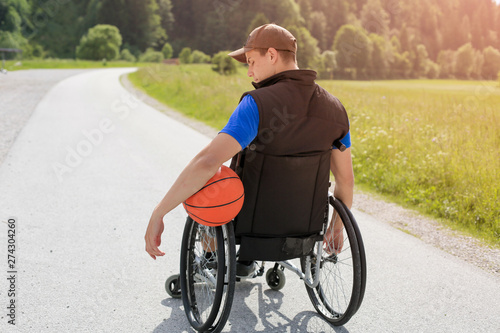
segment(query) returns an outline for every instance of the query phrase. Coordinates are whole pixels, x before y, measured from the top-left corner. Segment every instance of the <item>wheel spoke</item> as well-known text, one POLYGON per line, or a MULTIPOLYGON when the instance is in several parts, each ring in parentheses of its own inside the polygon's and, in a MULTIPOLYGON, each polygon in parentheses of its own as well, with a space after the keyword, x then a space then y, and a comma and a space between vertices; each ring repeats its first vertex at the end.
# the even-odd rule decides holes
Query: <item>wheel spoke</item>
POLYGON ((235 268, 234 232, 232 226, 229 233, 227 226, 219 227, 207 227, 198 224, 188 218, 185 229, 181 254, 181 282, 182 296, 187 317, 195 330, 200 331, 215 331, 224 326, 229 314, 234 292, 235 268))
MULTIPOLYGON (((312 302, 318 313, 328 321, 335 325, 342 325, 346 323, 357 310, 359 301, 362 293, 361 288, 362 284, 358 274, 354 271, 361 269, 359 264, 361 260, 360 251, 358 247, 357 238, 353 223, 355 223, 345 209, 347 208, 336 199, 332 204, 335 209, 334 215, 338 217, 331 220, 337 223, 341 222, 343 228, 342 233, 336 230, 336 234, 343 235, 342 249, 339 254, 329 255, 325 247, 319 272, 312 271, 313 276, 320 273, 319 284, 314 288, 306 287, 307 291, 312 302)), ((302 257, 301 262, 304 270, 306 260, 302 257)), ((315 261, 315 253, 311 257, 311 262, 315 261)))

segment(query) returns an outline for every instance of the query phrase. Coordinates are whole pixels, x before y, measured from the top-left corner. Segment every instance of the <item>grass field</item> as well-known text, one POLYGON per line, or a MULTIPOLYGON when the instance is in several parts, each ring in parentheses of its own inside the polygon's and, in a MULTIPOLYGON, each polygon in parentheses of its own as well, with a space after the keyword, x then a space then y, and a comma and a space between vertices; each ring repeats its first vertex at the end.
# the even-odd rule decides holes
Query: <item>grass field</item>
MULTIPOLYGON (((353 146, 352 150, 355 174, 357 183, 432 215, 441 218, 455 228, 464 230, 493 244, 500 245, 500 131, 500 89, 495 81, 411 80, 407 81, 318 81, 322 86, 335 95, 344 103, 350 117, 353 146)), ((131 80, 139 87, 162 102, 190 116, 203 121, 217 129, 222 128, 239 100, 242 92, 253 89, 243 67, 237 75, 226 77, 217 75, 206 65, 176 66, 157 66, 142 69, 130 75, 131 80)))
POLYGON ((137 67, 150 66, 150 63, 135 63, 123 61, 107 61, 105 66, 102 61, 77 60, 69 59, 45 59, 41 60, 11 60, 5 61, 5 70, 11 71, 29 69, 57 69, 80 68, 84 69, 87 68, 96 68, 119 67, 137 67))

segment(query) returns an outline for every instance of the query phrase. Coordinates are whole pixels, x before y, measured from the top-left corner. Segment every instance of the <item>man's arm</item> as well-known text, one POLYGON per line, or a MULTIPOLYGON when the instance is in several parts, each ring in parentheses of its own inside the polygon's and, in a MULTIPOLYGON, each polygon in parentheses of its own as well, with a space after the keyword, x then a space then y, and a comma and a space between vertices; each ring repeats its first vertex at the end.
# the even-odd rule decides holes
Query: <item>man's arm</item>
POLYGON ((333 149, 331 155, 330 164, 330 168, 334 176, 335 180, 334 196, 338 198, 349 208, 351 208, 353 199, 354 177, 352 164, 351 151, 350 147, 343 152, 337 149, 333 149))
MULTIPOLYGON (((330 168, 335 178, 334 196, 340 199, 347 207, 351 208, 353 199, 354 178, 352 166, 351 149, 349 148, 342 152, 336 148, 332 150, 330 162, 330 168)), ((328 253, 341 253, 343 246, 343 229, 344 227, 339 217, 334 214, 325 235, 324 241, 326 246, 325 249, 328 253)))
POLYGON ((199 153, 195 156, 180 174, 177 179, 161 201, 155 208, 151 217, 147 228, 145 237, 146 245, 146 250, 154 260, 158 256, 162 256, 166 254, 158 249, 161 242, 161 235, 164 229, 163 218, 166 214, 172 210, 204 186, 209 179, 215 174, 222 164, 228 160, 240 151, 241 147, 237 140, 225 133, 220 133, 199 153))

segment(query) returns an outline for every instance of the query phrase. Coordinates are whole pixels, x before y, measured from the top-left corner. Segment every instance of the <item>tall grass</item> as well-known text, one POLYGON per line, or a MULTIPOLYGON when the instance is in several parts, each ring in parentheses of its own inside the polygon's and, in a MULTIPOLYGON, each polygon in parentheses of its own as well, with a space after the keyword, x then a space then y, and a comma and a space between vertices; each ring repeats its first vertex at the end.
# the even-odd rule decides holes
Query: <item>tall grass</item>
POLYGON ((137 86, 155 98, 193 118, 200 120, 217 129, 222 129, 237 105, 243 92, 253 89, 250 78, 246 77, 244 68, 240 67, 237 75, 223 76, 212 71, 210 65, 193 65, 171 66, 158 65, 142 69, 129 75, 130 80, 137 86))
MULTIPOLYGON (((353 146, 352 150, 356 181, 384 194, 388 194, 437 217, 441 217, 453 224, 498 245, 500 237, 500 179, 499 175, 500 165, 500 89, 495 87, 496 82, 462 81, 436 81, 414 80, 410 81, 319 81, 322 86, 341 99, 349 113, 353 146)), ((243 69, 236 76, 224 77, 212 72, 208 65, 192 66, 158 66, 151 68, 144 68, 130 75, 132 81, 151 95, 169 105, 218 129, 223 127, 237 103, 242 92, 253 89, 243 69)))
POLYGON ((390 82, 321 82, 327 89, 340 97, 349 111, 353 138, 353 158, 356 180, 380 192, 396 196, 428 213, 441 217, 499 244, 500 232, 500 180, 499 176, 500 164, 500 89, 495 88, 494 82, 434 81, 397 81, 390 82))

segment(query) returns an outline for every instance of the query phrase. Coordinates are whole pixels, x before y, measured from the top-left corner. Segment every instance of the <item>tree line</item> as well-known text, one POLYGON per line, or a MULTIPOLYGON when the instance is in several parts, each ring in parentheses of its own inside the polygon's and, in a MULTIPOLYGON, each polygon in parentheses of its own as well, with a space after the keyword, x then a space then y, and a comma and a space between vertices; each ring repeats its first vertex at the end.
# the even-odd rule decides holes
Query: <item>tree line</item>
POLYGON ((85 38, 88 45, 89 30, 97 25, 109 25, 117 28, 121 39, 115 57, 130 60, 144 59, 147 52, 150 59, 159 59, 159 53, 176 57, 187 47, 209 55, 241 47, 250 31, 261 24, 273 22, 288 28, 298 39, 298 60, 300 68, 317 68, 323 77, 363 79, 406 78, 428 77, 433 78, 495 78, 500 68, 500 6, 490 0, 340 0, 144 0, 0 0, 0 47, 22 48, 23 58, 40 57, 74 58, 78 56, 89 57, 81 50, 85 38))

